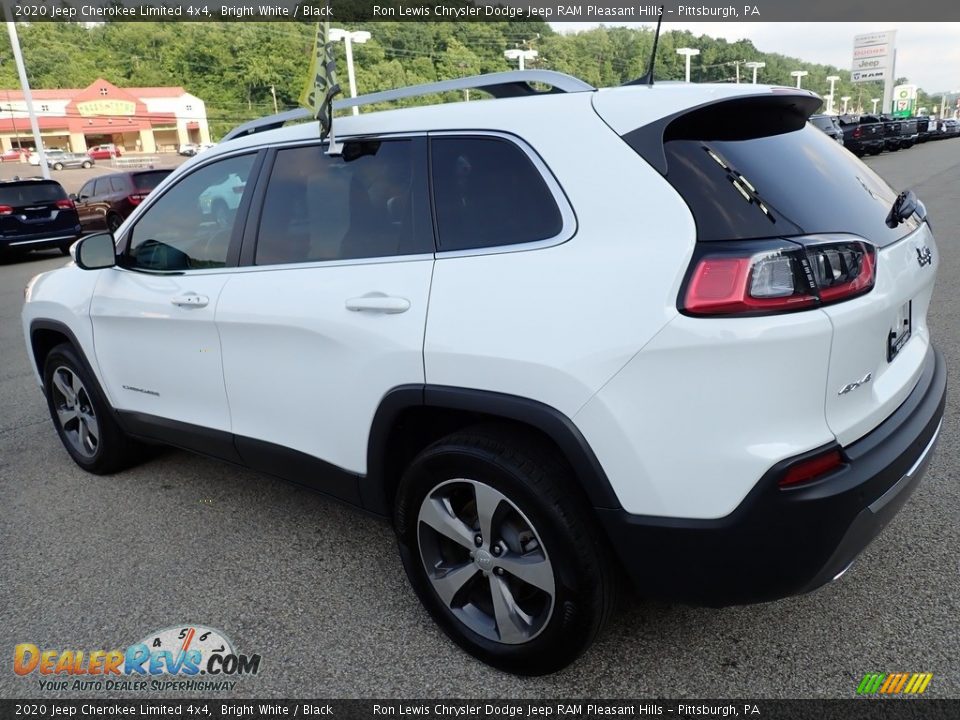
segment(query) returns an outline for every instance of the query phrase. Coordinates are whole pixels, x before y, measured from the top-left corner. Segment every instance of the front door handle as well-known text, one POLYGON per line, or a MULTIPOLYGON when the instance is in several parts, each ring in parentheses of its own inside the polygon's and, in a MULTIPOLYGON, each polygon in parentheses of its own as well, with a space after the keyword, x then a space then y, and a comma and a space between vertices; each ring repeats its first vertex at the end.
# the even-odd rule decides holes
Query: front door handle
POLYGON ((183 295, 171 297, 171 303, 181 307, 205 307, 209 302, 209 297, 190 292, 183 295))
POLYGON ((410 301, 404 298, 386 295, 382 293, 376 292, 346 300, 345 307, 349 310, 359 312, 369 312, 389 314, 403 313, 410 308, 410 301))

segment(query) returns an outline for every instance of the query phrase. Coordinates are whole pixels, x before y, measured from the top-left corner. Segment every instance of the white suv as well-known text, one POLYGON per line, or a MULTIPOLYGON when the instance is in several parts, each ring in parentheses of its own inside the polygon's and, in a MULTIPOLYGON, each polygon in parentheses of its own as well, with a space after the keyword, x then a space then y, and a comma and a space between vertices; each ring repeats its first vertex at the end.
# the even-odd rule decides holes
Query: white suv
POLYGON ((932 346, 926 318, 939 258, 922 203, 896 191, 807 121, 821 99, 803 90, 746 85, 665 84, 597 90, 567 75, 528 70, 460 80, 340 102, 341 106, 481 86, 497 98, 339 117, 333 143, 321 143, 316 122, 283 127, 284 116, 250 124, 169 175, 111 236, 89 236, 73 248, 76 264, 38 276, 28 285, 23 318, 27 344, 59 435, 73 460, 92 473, 116 472, 136 456, 137 441, 169 443, 306 484, 393 521, 407 576, 426 608, 455 642, 491 665, 522 674, 546 673, 567 665, 592 642, 611 610, 622 574, 648 596, 715 605, 764 601, 808 591, 838 577, 905 502, 926 467, 939 432, 946 382, 943 358, 932 346), (197 201, 231 177, 238 201, 216 220, 197 201))

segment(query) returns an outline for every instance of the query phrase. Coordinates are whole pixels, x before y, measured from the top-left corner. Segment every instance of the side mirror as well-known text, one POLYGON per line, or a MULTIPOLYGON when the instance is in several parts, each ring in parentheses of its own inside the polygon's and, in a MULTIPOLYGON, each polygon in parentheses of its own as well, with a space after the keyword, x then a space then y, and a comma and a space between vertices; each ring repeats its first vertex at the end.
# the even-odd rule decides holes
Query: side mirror
POLYGON ((78 267, 85 270, 92 270, 113 267, 116 263, 116 251, 114 237, 109 233, 99 233, 84 237, 71 248, 71 252, 78 267))
POLYGON ((70 200, 76 201, 79 199, 77 194, 75 193, 70 193, 68 196, 70 200))

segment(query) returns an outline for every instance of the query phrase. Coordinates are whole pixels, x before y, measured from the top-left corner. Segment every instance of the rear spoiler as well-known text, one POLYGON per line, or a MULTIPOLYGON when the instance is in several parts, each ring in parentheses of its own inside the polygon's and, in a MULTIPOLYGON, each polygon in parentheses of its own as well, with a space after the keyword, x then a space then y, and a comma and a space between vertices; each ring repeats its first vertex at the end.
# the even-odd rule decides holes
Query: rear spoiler
POLYGON ((663 143, 673 140, 686 139, 706 141, 733 141, 775 135, 794 131, 803 127, 809 118, 822 104, 821 98, 814 93, 786 88, 774 88, 771 92, 716 100, 667 116, 623 135, 624 141, 662 175, 666 176, 668 168, 663 143))

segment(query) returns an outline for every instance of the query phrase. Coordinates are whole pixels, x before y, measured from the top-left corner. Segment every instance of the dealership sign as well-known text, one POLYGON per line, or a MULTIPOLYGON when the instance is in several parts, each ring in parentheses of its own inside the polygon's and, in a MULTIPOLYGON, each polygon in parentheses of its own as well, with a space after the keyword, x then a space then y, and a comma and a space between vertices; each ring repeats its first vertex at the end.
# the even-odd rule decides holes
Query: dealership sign
POLYGON ((894 47, 896 30, 855 35, 851 71, 851 81, 858 82, 880 81, 892 79, 895 51, 894 47))

